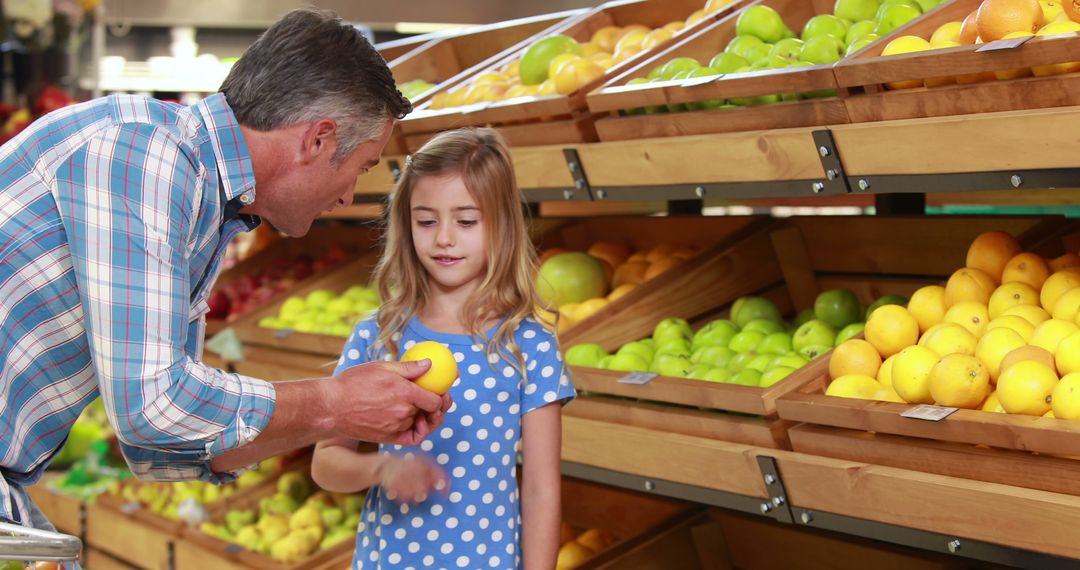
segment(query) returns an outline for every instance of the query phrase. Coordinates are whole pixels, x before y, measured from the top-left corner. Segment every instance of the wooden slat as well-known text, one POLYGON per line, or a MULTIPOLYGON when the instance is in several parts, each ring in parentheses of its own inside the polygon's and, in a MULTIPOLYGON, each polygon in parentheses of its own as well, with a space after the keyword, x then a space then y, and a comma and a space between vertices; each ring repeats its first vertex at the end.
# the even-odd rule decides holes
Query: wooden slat
POLYGON ((1080 461, 1031 453, 884 434, 842 429, 809 424, 802 424, 789 429, 793 449, 798 452, 969 479, 1074 495, 1080 494, 1075 482, 1080 478, 1080 461))
POLYGON ((680 137, 675 139, 662 138, 584 145, 577 147, 591 184, 595 187, 632 186, 815 179, 824 178, 824 171, 809 129, 784 129, 779 130, 680 137))
MULTIPOLYGON (((217 553, 209 551, 201 547, 199 542, 184 539, 176 542, 174 549, 174 570, 246 570, 245 566, 231 558, 221 556, 217 553)), ((351 560, 351 557, 332 570, 342 570, 348 567, 351 560)), ((91 566, 86 570, 97 570, 91 566)))
MULTIPOLYGON (((525 147, 539 145, 564 145, 597 141, 594 125, 594 119, 590 116, 578 116, 580 117, 522 124, 498 125, 494 127, 503 137, 510 147, 525 147)), ((405 136, 405 143, 408 150, 413 153, 438 133, 426 132, 405 136)), ((466 122, 460 126, 469 126, 466 122)))
POLYGON ((102 550, 146 570, 166 570, 170 569, 169 552, 172 542, 179 536, 174 532, 167 532, 158 527, 119 511, 99 501, 87 504, 86 537, 85 541, 88 546, 102 550))
POLYGON ((844 515, 1069 557, 1080 557, 1080 544, 1076 540, 1075 530, 1080 523, 1080 497, 1059 494, 868 464, 788 452, 776 451, 771 454, 777 459, 790 503, 803 508, 844 515))
MULTIPOLYGON (((657 430, 768 448, 790 449, 786 434, 792 424, 783 421, 733 415, 695 409, 629 401, 590 394, 586 396, 580 396, 564 409, 563 415, 624 425, 629 425, 657 430)), ((575 374, 575 384, 579 390, 584 388, 575 374)))
POLYGON ((781 418, 793 421, 922 438, 1052 454, 1080 455, 1080 422, 1040 417, 984 412, 980 410, 959 410, 938 423, 901 417, 900 413, 910 408, 909 404, 862 400, 792 392, 777 400, 777 408, 781 418))
MULTIPOLYGON (((91 548, 85 548, 83 554, 83 559, 79 561, 85 570, 140 570, 135 566, 133 566, 107 553, 91 548)), ((202 567, 208 570, 218 570, 207 567, 202 567)))
POLYGON ((640 540, 625 549, 609 561, 583 565, 581 569, 594 569, 616 570, 662 568, 677 568, 681 570, 715 570, 715 566, 706 566, 700 561, 695 548, 695 528, 703 523, 705 515, 700 513, 690 518, 680 521, 668 528, 658 529, 655 533, 640 536, 640 540))
POLYGON ((817 294, 821 291, 799 227, 786 227, 772 232, 771 237, 778 262, 794 306, 799 310, 813 307, 817 294))
POLYGON ((511 152, 513 157, 516 177, 520 188, 574 188, 574 180, 570 173, 564 156, 562 152, 563 146, 546 147, 542 146, 523 148, 512 148, 511 152))
POLYGON ((677 271, 668 271, 649 281, 649 286, 641 286, 631 291, 616 303, 612 303, 566 332, 559 340, 568 345, 580 342, 595 342, 610 351, 626 343, 639 339, 653 329, 656 323, 667 317, 693 318, 733 301, 737 298, 777 283, 781 277, 767 233, 768 226, 753 225, 740 231, 704 252, 684 262, 677 271), (618 317, 619 327, 613 327, 607 323, 618 317))
POLYGON ((923 174, 994 171, 1018 169, 1076 168, 1077 161, 1073 147, 1076 132, 1080 132, 1080 107, 1061 108, 979 114, 970 116, 942 117, 850 125, 839 125, 831 130, 849 176, 880 174, 923 174))
POLYGON ((327 356, 319 356, 280 349, 248 345, 244 348, 245 361, 231 363, 236 373, 273 382, 326 377, 332 374, 337 364, 337 359, 327 356))
POLYGON ((381 157, 380 164, 365 174, 358 177, 356 183, 355 194, 360 195, 374 194, 379 195, 386 194, 392 191, 395 183, 393 175, 390 168, 391 161, 396 162, 400 168, 405 168, 405 156, 401 155, 389 155, 381 157))
POLYGON ((82 501, 49 488, 46 484, 57 476, 53 473, 49 473, 34 485, 27 487, 27 493, 49 521, 61 532, 81 537, 85 529, 82 518, 82 501))
POLYGON ((563 449, 562 456, 564 460, 647 477, 656 477, 670 481, 762 498, 767 496, 757 463, 753 456, 754 447, 702 438, 567 416, 563 418, 563 449))

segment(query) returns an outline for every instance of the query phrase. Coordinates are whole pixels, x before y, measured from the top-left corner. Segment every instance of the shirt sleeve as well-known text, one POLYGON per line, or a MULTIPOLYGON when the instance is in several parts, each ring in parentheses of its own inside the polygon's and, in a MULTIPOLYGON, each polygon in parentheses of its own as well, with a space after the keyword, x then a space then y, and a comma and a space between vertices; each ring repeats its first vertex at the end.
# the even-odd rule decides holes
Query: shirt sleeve
POLYGON ((55 192, 70 247, 72 268, 78 284, 88 345, 106 410, 135 473, 150 478, 213 480, 229 476, 210 473, 210 459, 254 440, 268 425, 274 409, 275 389, 267 382, 213 369, 194 360, 185 349, 192 317, 189 256, 196 246, 190 234, 205 181, 205 170, 171 134, 148 123, 117 126, 92 139, 56 168, 55 192))
POLYGON ((524 331, 524 352, 528 357, 526 365, 526 374, 522 396, 522 415, 552 403, 559 402, 564 405, 577 396, 567 371, 556 338, 548 330, 536 325, 524 331))
POLYGON ((335 376, 345 370, 375 360, 370 351, 378 332, 376 320, 372 317, 359 322, 346 342, 334 373, 335 376))

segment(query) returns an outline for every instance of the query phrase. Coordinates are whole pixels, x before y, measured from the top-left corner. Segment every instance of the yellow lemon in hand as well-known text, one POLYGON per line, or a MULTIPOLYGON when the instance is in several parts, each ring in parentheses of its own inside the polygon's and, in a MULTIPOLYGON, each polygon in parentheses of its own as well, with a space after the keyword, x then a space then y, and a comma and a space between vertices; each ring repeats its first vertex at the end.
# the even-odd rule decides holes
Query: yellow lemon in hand
POLYGON ((407 350, 401 358, 400 362, 412 362, 427 359, 431 360, 431 367, 427 372, 416 378, 414 382, 421 387, 431 392, 442 395, 447 392, 458 377, 457 364, 453 355, 450 350, 440 343, 432 341, 424 341, 416 344, 407 350))

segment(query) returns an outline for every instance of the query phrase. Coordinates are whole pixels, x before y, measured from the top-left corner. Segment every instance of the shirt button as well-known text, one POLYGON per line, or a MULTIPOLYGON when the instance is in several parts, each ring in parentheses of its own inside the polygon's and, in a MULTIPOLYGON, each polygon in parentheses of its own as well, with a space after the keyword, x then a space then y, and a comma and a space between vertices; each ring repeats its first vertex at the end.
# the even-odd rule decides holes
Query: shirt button
POLYGON ((251 198, 248 194, 244 194, 240 196, 240 202, 246 205, 251 203, 251 198))

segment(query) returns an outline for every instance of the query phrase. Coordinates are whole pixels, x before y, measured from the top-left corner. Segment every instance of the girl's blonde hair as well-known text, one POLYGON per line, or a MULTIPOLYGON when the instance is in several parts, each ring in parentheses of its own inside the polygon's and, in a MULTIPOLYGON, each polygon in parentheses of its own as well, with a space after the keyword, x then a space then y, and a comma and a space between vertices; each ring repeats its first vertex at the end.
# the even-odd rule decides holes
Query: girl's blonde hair
POLYGON ((398 342, 408 322, 429 299, 428 277, 413 246, 411 200, 415 186, 421 178, 458 174, 480 209, 487 248, 487 270, 480 285, 463 306, 460 319, 475 339, 484 339, 483 324, 493 318, 503 318, 484 350, 490 356, 496 354, 508 362, 516 362, 524 375, 524 363, 513 333, 522 321, 533 314, 538 298, 533 279, 537 265, 536 251, 529 237, 521 195, 517 186, 512 160, 505 142, 494 129, 470 128, 439 133, 408 159, 391 197, 384 240, 384 251, 374 273, 383 302, 377 316, 379 333, 374 345, 375 350, 383 349, 394 359, 398 358, 398 342))

